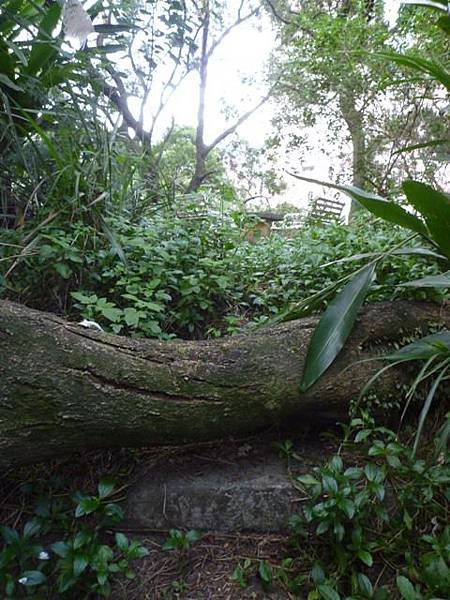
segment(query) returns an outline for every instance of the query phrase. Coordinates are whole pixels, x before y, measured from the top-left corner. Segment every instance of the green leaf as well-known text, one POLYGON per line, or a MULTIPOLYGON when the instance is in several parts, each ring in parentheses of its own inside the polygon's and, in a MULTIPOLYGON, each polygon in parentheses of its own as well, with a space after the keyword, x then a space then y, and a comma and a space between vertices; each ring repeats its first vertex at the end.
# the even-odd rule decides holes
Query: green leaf
POLYGON ((367 463, 364 468, 364 472, 369 482, 370 481, 374 481, 377 475, 379 469, 378 466, 372 463, 367 463))
POLYGON ((21 92, 25 91, 22 88, 15 83, 6 75, 2 73, 0 73, 0 84, 2 84, 6 86, 15 91, 21 92))
POLYGON ((315 562, 312 569, 311 570, 311 576, 312 580, 316 585, 318 584, 322 584, 325 580, 325 574, 323 569, 319 563, 315 562))
POLYGON ((80 555, 76 555, 73 562, 73 574, 75 577, 79 577, 84 570, 85 570, 89 563, 89 561, 88 557, 84 554, 80 555))
POLYGON ((117 545, 119 549, 123 551, 128 549, 129 543, 128 538, 122 533, 116 533, 115 536, 115 540, 117 545))
POLYGON ((262 580, 263 581, 267 583, 271 583, 273 577, 272 573, 272 569, 269 563, 265 560, 260 560, 259 565, 258 571, 259 575, 262 580))
POLYGON ((140 314, 136 309, 131 307, 132 308, 125 308, 124 311, 124 315, 125 321, 128 326, 136 326, 139 324, 140 314))
POLYGON ((46 581, 46 575, 40 571, 34 570, 29 570, 31 571, 26 571, 22 573, 19 579, 19 583, 27 587, 37 586, 40 585, 46 581))
POLYGON ((322 483, 324 491, 328 494, 333 494, 337 493, 338 489, 338 485, 336 479, 328 475, 325 475, 322 479, 322 483))
POLYGON ((355 514, 355 506, 352 500, 348 499, 343 499, 339 505, 341 507, 348 519, 353 519, 353 518, 355 514))
POLYGON ((450 16, 443 16, 438 19, 437 24, 444 32, 450 35, 450 16))
POLYGON ((324 584, 320 584, 317 588, 322 598, 326 600, 341 600, 341 598, 338 592, 328 585, 324 584))
POLYGON ((404 600, 418 600, 418 595, 413 585, 407 577, 401 576, 397 576, 396 581, 397 587, 401 595, 404 600))
POLYGON ((119 321, 122 315, 123 314, 121 309, 112 307, 105 307, 107 308, 102 308, 101 311, 102 315, 110 321, 115 322, 119 321))
POLYGON ((75 513, 75 517, 79 518, 80 517, 91 513, 98 509, 100 505, 100 499, 95 497, 90 497, 86 496, 81 499, 76 508, 75 513))
POLYGON ((376 56, 393 61, 400 65, 408 67, 425 74, 431 76, 431 78, 442 83, 450 91, 450 72, 445 69, 442 65, 434 61, 425 59, 419 56, 411 55, 405 55, 400 53, 390 52, 383 52, 379 53, 376 53, 376 56))
POLYGON ((58 556, 62 558, 65 558, 68 554, 70 550, 70 548, 68 544, 64 542, 60 541, 60 542, 53 543, 51 546, 52 551, 58 556))
POLYGON ((450 197, 442 192, 438 191, 427 185, 419 182, 410 180, 403 183, 402 187, 406 195, 408 202, 412 206, 424 217, 430 233, 433 239, 445 255, 450 258, 450 197))
POLYGON ((450 271, 446 271, 446 272, 439 275, 430 276, 416 280, 401 284, 398 286, 407 287, 419 287, 445 288, 450 288, 450 271))
POLYGON ((301 475, 297 477, 296 476, 296 481, 303 484, 307 486, 317 485, 320 482, 310 474, 304 474, 306 475, 301 475))
POLYGON ((103 499, 110 495, 113 491, 115 487, 115 482, 113 479, 109 478, 102 478, 99 483, 98 486, 98 491, 99 497, 103 499))
POLYGON ((357 557, 365 564, 370 568, 373 564, 373 558, 371 554, 371 553, 366 550, 360 549, 357 553, 357 557))
POLYGON ((23 534, 24 537, 31 537, 35 535, 41 531, 41 522, 37 518, 33 518, 33 519, 27 522, 24 527, 23 534))
POLYGON ((196 542, 200 540, 202 536, 200 532, 196 530, 189 530, 186 534, 186 538, 189 543, 191 544, 196 542))
POLYGON ((373 594, 373 587, 371 582, 369 578, 365 575, 361 573, 357 573, 357 581, 359 589, 364 596, 368 598, 371 598, 373 594))
POLYGON ((358 311, 364 300, 374 277, 375 264, 369 264, 358 271, 356 275, 343 289, 330 304, 321 318, 313 334, 308 348, 301 387, 301 391, 305 391, 315 383, 334 361, 344 345, 353 327, 358 311))
POLYGON ((25 71, 29 75, 36 75, 39 71, 45 67, 57 56, 58 48, 58 42, 51 38, 51 34, 58 23, 61 12, 61 8, 57 2, 48 9, 39 26, 39 33, 37 37, 33 42, 32 49, 29 56, 28 65, 25 71))
POLYGON ((361 469, 357 467, 350 467, 344 471, 344 476, 350 479, 356 479, 360 478, 361 474, 361 469))
POLYGON ((426 235, 427 231, 422 221, 398 205, 383 198, 375 194, 368 193, 354 186, 346 185, 339 185, 314 179, 308 178, 291 173, 287 173, 298 179, 339 190, 352 198, 376 216, 381 218, 386 221, 391 222, 414 231, 419 234, 426 235))
POLYGON ((416 360, 426 360, 441 354, 445 355, 450 352, 450 331, 445 330, 438 333, 429 335, 415 341, 384 357, 385 359, 393 361, 403 360, 407 361, 416 360))
POLYGON ((19 540, 20 538, 19 533, 14 529, 7 526, 0 526, 0 532, 6 544, 10 544, 19 540))
POLYGON ((431 405, 437 390, 442 380, 445 376, 450 368, 447 360, 446 368, 442 368, 438 376, 434 381, 429 391, 421 411, 417 428, 413 449, 413 455, 417 450, 423 428, 425 423, 426 418, 430 409, 431 405))

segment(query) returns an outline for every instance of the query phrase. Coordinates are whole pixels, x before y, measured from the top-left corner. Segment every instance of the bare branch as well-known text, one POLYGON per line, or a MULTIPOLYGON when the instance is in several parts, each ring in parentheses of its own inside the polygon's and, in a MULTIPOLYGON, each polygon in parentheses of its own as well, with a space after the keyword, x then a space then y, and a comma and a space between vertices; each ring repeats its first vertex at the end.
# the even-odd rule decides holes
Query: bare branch
POLYGON ((268 94, 261 99, 259 103, 249 110, 236 120, 234 124, 233 124, 215 138, 210 144, 206 146, 205 150, 209 153, 213 149, 226 138, 230 135, 235 132, 237 128, 241 125, 257 110, 264 104, 265 104, 272 94, 273 89, 272 87, 268 94))

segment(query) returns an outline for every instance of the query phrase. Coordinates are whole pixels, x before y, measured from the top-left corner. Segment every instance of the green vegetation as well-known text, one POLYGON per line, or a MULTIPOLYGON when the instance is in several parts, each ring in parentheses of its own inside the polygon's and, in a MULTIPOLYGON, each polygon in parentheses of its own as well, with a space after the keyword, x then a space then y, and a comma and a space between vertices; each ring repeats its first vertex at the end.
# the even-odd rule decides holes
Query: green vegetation
MULTIPOLYGON (((159 210, 146 224, 134 225, 124 219, 110 222, 122 256, 116 255, 107 238, 79 221, 65 227, 51 224, 38 230, 29 256, 23 257, 5 283, 2 295, 40 309, 51 309, 79 320, 83 318, 96 321, 106 330, 121 334, 128 333, 149 337, 203 337, 232 333, 247 323, 258 324, 289 310, 292 304, 304 300, 352 273, 367 252, 380 257, 380 267, 369 297, 372 301, 400 298, 441 298, 445 292, 431 288, 419 289, 398 286, 410 280, 439 275, 441 262, 425 248, 421 256, 416 254, 393 256, 385 255, 392 246, 403 244, 407 238, 400 228, 393 228, 378 221, 354 220, 347 228, 337 223, 326 227, 314 225, 306 226, 289 240, 275 234, 257 244, 247 242, 244 235, 249 220, 235 212, 234 219, 219 216, 183 219, 159 210)), ((24 233, 11 231, 4 238, 9 245, 0 248, 2 258, 15 254, 15 249, 24 233)), ((6 272, 12 262, 3 260, 0 266, 6 272)), ((315 308, 326 306, 323 299, 315 308)))
POLYGON ((0 526, 0 532, 4 544, 0 554, 0 593, 7 598, 38 597, 90 597, 93 593, 98 597, 109 597, 111 592, 110 578, 117 574, 133 579, 135 574, 131 567, 132 561, 147 556, 148 550, 137 541, 130 541, 123 533, 117 532, 105 542, 104 537, 105 532, 118 525, 123 518, 122 508, 110 499, 115 490, 115 485, 111 480, 105 479, 99 482, 96 495, 92 495, 76 492, 69 498, 59 493, 57 488, 49 491, 36 484, 23 490, 29 497, 29 502, 35 502, 32 518, 26 522, 21 530, 5 526, 0 526))
POLYGON ((311 473, 295 474, 296 460, 301 460, 293 446, 287 445, 292 469, 292 481, 304 500, 300 510, 290 518, 291 548, 289 555, 279 564, 270 565, 248 560, 238 564, 232 577, 243 588, 247 587, 250 576, 256 573, 265 584, 311 600, 368 599, 381 600, 391 597, 407 600, 446 598, 450 592, 450 540, 448 499, 450 474, 448 439, 449 415, 423 458, 416 457, 409 446, 401 441, 396 433, 384 427, 377 427, 366 412, 344 427, 344 439, 340 451, 311 473))
MULTIPOLYGON (((63 2, 3 0, 0 15, 0 300, 11 300, 79 322, 85 320, 111 334, 164 340, 215 338, 324 311, 311 342, 303 375, 302 392, 314 384, 333 362, 348 338, 363 302, 411 299, 448 302, 450 285, 450 196, 444 188, 448 171, 450 74, 448 47, 450 20, 447 1, 418 2, 421 7, 404 7, 395 28, 387 26, 381 1, 304 1, 296 12, 285 2, 243 3, 234 17, 228 4, 215 0, 189 4, 175 0, 152 2, 108 0, 88 4, 95 39, 75 51, 67 45, 60 30, 63 2), (206 144, 207 83, 212 57, 231 31, 262 14, 269 15, 282 43, 269 59, 268 76, 277 107, 273 133, 260 150, 230 136, 267 98, 257 96, 247 112, 224 107, 229 116, 221 132, 206 144), (295 178, 348 194, 354 206, 349 224, 310 222, 287 238, 281 229, 255 243, 248 234, 257 221, 245 208, 247 200, 283 190, 286 185, 269 158, 292 151, 298 164, 311 152, 305 128, 327 126, 321 154, 340 157, 330 168, 330 184, 295 174, 295 178), (160 125, 176 91, 193 75, 199 75, 195 126, 160 125)), ((416 424, 395 432, 381 425, 366 395, 378 374, 360 391, 338 452, 310 473, 295 472, 296 448, 289 440, 278 445, 304 502, 290 520, 291 550, 282 562, 242 558, 231 578, 244 591, 255 576, 267 594, 275 589, 308 600, 372 599, 441 600, 450 596, 450 495, 449 414, 439 410, 433 426, 428 421, 439 398, 447 399, 450 368, 449 331, 437 331, 385 356, 386 367, 414 361, 410 388, 397 399, 405 415, 416 395, 423 398, 416 424)), ((123 515, 113 482, 102 478, 95 492, 69 494, 49 485, 22 485, 26 508, 0 528, 0 596, 5 597, 93 598, 111 595, 113 577, 134 578, 133 561, 147 556, 148 550, 119 531, 123 515)), ((178 599, 186 589, 185 568, 200 533, 172 529, 162 547, 177 556, 181 566, 171 592, 178 599)), ((288 198, 280 210, 293 211, 288 198)))

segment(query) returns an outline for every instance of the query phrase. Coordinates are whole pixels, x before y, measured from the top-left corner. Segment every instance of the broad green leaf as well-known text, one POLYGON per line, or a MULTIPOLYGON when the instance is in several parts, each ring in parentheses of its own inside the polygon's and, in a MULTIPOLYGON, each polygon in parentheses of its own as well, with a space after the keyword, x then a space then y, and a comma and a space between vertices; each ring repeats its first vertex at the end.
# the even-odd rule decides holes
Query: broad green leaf
POLYGON ((68 544, 64 542, 60 541, 53 544, 51 546, 52 551, 58 556, 62 558, 66 557, 69 553, 70 552, 70 548, 68 544))
POLYGON ((325 600, 341 600, 341 598, 338 592, 328 585, 324 584, 322 584, 317 587, 321 597, 325 600))
POLYGON ((74 558, 73 565, 73 574, 75 577, 79 577, 84 570, 85 570, 89 563, 89 559, 87 555, 85 554, 79 554, 74 558))
POLYGON ((45 582, 46 578, 45 574, 40 571, 34 570, 30 570, 22 573, 18 581, 23 585, 29 587, 33 586, 37 586, 45 582))
POLYGON ((30 75, 36 75, 40 70, 44 68, 57 56, 58 50, 58 42, 51 38, 51 34, 60 20, 61 8, 57 2, 48 9, 39 26, 39 34, 33 43, 33 47, 30 54, 27 67, 25 71, 30 75))
POLYGON ((357 576, 358 587, 363 595, 368 598, 372 598, 373 592, 373 587, 371 582, 369 578, 365 575, 361 573, 358 573, 357 576))
POLYGON ((450 35, 450 16, 443 16, 438 19, 437 24, 444 32, 450 35))
POLYGON ((111 494, 115 487, 115 482, 113 479, 109 478, 104 478, 102 479, 101 479, 98 485, 98 491, 99 497, 103 499, 111 494))
POLYGON ((425 184, 414 181, 405 181, 402 186, 410 205, 414 207, 424 218, 433 239, 446 256, 450 258, 450 197, 444 193, 440 192, 425 184))
POLYGON ((116 322, 121 318, 122 314, 122 310, 117 308, 111 307, 106 307, 101 310, 102 315, 110 321, 114 322, 115 323, 116 322))
POLYGON ((304 474, 306 475, 301 475, 296 478, 297 481, 303 484, 308 486, 315 485, 319 484, 319 481, 311 475, 309 474, 304 474))
POLYGON ((388 355, 384 358, 395 361, 402 360, 408 361, 413 360, 426 360, 436 355, 448 352, 450 355, 450 331, 445 330, 439 333, 429 335, 413 342, 388 355))
POLYGON ((267 561, 268 560, 261 560, 259 563, 258 573, 262 580, 267 583, 271 583, 273 577, 272 574, 272 569, 270 565, 267 561))
POLYGON ((365 564, 370 568, 373 564, 373 558, 371 554, 371 553, 366 550, 360 549, 362 550, 358 550, 357 555, 358 558, 365 564))
POLYGON ((128 539, 123 533, 117 532, 115 535, 115 540, 118 547, 121 551, 128 549, 129 543, 128 539))
POLYGON ((450 288, 450 270, 440 275, 430 276, 409 282, 405 283, 399 285, 403 287, 422 287, 445 288, 450 288))
POLYGON ((136 309, 132 307, 129 307, 124 309, 124 315, 125 321, 128 326, 137 326, 139 323, 140 315, 141 313, 136 310, 136 309))
POLYGON ((400 65, 415 69, 415 70, 430 76, 444 85, 450 91, 450 72, 446 70, 443 66, 436 62, 431 60, 425 59, 419 56, 408 55, 392 52, 382 52, 375 55, 392 61, 400 65))
POLYGON ((315 562, 312 569, 311 570, 311 575, 312 581, 316 584, 322 584, 325 580, 325 574, 323 569, 319 563, 315 562))
POLYGON ((315 383, 333 362, 345 343, 352 329, 359 310, 366 296, 373 279, 375 270, 375 264, 369 264, 361 269, 356 275, 342 290, 328 307, 319 322, 312 336, 308 349, 301 386, 301 390, 305 391, 315 383))
POLYGON ((304 177, 288 172, 288 174, 298 179, 339 190, 352 198, 376 216, 381 218, 386 221, 391 222, 426 236, 427 231, 425 226, 422 221, 412 214, 408 212, 400 206, 377 195, 366 192, 354 186, 348 185, 339 185, 304 177))
POLYGON ((401 576, 397 576, 396 581, 397 587, 401 595, 404 600, 418 600, 418 595, 413 585, 407 577, 401 576))

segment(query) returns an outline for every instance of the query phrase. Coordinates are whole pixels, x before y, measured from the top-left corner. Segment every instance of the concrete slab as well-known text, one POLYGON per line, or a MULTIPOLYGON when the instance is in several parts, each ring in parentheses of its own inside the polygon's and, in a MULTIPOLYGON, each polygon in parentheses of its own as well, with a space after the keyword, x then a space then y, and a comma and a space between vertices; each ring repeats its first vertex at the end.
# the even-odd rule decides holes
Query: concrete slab
MULTIPOLYGON (((208 530, 228 532, 246 531, 261 532, 286 532, 288 519, 298 505, 299 493, 292 487, 286 462, 278 457, 270 442, 263 445, 244 444, 233 448, 227 453, 222 445, 219 451, 207 448, 192 455, 173 457, 142 470, 130 490, 126 510, 126 519, 129 526, 143 530, 166 530, 170 528, 208 530)), ((306 449, 304 464, 299 466, 302 471, 310 470, 311 466, 320 462, 317 448, 306 449)), ((323 445, 319 451, 323 459, 323 445)))

